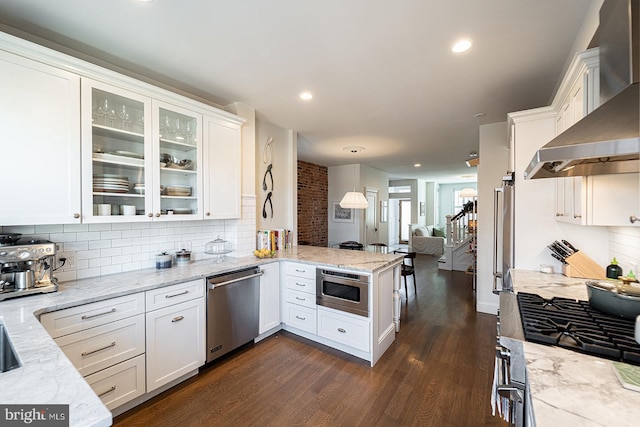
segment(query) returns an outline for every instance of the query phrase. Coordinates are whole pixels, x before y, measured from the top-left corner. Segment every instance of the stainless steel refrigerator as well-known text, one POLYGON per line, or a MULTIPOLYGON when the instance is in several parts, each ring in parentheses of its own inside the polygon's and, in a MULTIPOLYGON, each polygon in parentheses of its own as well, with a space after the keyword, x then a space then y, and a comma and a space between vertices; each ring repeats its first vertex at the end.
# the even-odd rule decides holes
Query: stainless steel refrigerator
POLYGON ((502 177, 502 187, 494 189, 494 237, 493 260, 493 291, 496 295, 502 291, 512 291, 512 284, 510 274, 510 269, 514 267, 514 217, 515 177, 513 171, 502 177))

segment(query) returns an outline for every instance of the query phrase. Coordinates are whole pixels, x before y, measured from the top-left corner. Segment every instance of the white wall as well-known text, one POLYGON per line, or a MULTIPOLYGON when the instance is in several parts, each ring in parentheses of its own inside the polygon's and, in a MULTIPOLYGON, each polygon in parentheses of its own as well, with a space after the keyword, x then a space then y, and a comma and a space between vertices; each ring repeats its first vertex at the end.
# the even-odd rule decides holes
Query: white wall
POLYGON ((293 230, 296 237, 297 223, 297 144, 295 132, 272 124, 258 116, 256 124, 255 175, 255 193, 257 197, 256 205, 257 211, 257 230, 283 228, 293 230), (274 183, 271 201, 273 205, 273 218, 271 218, 271 209, 267 205, 267 219, 263 218, 262 213, 264 203, 268 192, 272 190, 270 178, 267 177, 267 190, 263 191, 262 182, 270 160, 264 158, 265 145, 269 137, 274 138, 271 146, 273 150, 273 156, 271 160, 274 183))
POLYGON ((616 257, 626 276, 632 269, 638 278, 638 266, 640 263, 640 227, 609 227, 609 260, 616 257))
POLYGON ((360 164, 347 165, 331 167, 328 168, 328 241, 330 247, 336 246, 340 243, 346 241, 353 241, 362 242, 360 229, 364 218, 364 210, 353 210, 353 215, 354 221, 349 223, 339 222, 334 222, 332 216, 334 202, 338 204, 346 192, 353 191, 355 186, 356 191, 363 191, 363 186, 360 182, 360 164))
POLYGON ((433 225, 436 223, 438 202, 437 194, 438 188, 437 184, 434 182, 425 182, 426 200, 426 206, 425 225, 433 225))
POLYGON ((427 215, 426 217, 427 205, 427 198, 426 181, 422 180, 417 180, 417 210, 418 212, 417 223, 421 226, 431 225, 426 222, 427 215), (420 212, 420 206, 421 202, 424 206, 424 210, 422 214, 420 212))
POLYGON ((502 176, 506 173, 509 159, 509 150, 507 142, 507 122, 485 125, 480 126, 479 143, 480 164, 478 166, 478 223, 477 246, 477 296, 476 303, 477 311, 495 314, 499 306, 499 297, 492 293, 493 285, 493 262, 494 240, 494 189, 501 186, 502 176))
POLYGON ((459 209, 454 211, 454 192, 462 190, 464 188, 470 188, 477 189, 477 182, 469 182, 467 183, 441 184, 438 186, 439 202, 439 208, 436 225, 441 228, 446 226, 446 215, 454 215, 459 212, 459 209))

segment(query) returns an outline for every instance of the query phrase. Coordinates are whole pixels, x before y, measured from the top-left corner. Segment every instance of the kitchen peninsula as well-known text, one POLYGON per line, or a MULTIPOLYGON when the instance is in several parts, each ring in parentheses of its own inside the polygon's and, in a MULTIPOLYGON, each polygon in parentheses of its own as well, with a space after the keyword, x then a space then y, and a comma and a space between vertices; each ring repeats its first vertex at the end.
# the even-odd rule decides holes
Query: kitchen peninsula
POLYGON ((276 262, 281 264, 292 263, 323 267, 360 272, 371 275, 370 290, 370 320, 373 332, 372 357, 375 352, 375 346, 379 345, 380 356, 395 339, 395 332, 399 327, 399 265, 402 261, 402 255, 301 246, 277 254, 275 258, 260 260, 252 257, 238 258, 228 258, 218 263, 213 260, 199 261, 186 266, 159 270, 149 269, 63 283, 58 292, 0 301, 0 320, 4 325, 21 363, 19 368, 0 374, 0 389, 10 391, 0 396, 0 404, 70 404, 70 425, 95 426, 110 426, 112 415, 37 319, 42 315, 59 310, 140 293, 187 282, 204 279, 208 275, 226 272, 246 267, 276 262), (380 298, 375 296, 381 288, 380 298))

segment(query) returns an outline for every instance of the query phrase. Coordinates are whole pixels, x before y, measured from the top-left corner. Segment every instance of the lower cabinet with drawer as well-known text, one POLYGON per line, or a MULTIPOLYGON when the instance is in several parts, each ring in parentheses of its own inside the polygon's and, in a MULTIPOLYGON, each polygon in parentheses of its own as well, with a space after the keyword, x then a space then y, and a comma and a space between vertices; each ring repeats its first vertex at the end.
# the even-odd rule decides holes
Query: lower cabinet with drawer
POLYGON ((313 335, 317 334, 317 319, 316 300, 315 277, 315 266, 299 263, 289 262, 285 262, 282 275, 283 323, 287 326, 295 328, 313 335))
POLYGON ((370 352, 370 321, 366 318, 348 313, 339 312, 335 310, 322 307, 318 307, 318 335, 365 352, 370 352))
POLYGON ((148 393, 195 370, 204 364, 206 359, 205 330, 205 306, 204 293, 205 287, 204 278, 193 281, 145 292, 147 296, 146 330, 147 358, 146 368, 147 372, 146 384, 148 393))
POLYGON ((145 355, 143 354, 85 377, 85 379, 108 409, 112 410, 145 393, 145 355))
POLYGON ((145 306, 144 293, 133 294, 43 314, 40 318, 41 323, 107 407, 111 410, 145 394, 145 306))
POLYGON ((287 302, 284 303, 284 316, 283 321, 286 325, 294 327, 306 332, 313 334, 317 334, 316 309, 311 308, 287 302))

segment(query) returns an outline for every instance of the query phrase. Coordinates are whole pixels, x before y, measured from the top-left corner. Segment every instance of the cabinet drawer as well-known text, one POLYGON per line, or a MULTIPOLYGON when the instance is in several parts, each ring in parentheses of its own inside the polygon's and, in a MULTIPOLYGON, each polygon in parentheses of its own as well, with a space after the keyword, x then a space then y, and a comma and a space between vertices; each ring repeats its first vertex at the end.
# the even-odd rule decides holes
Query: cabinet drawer
POLYGON ((55 338, 125 318, 144 313, 144 292, 106 300, 43 314, 40 318, 41 323, 50 335, 55 338))
POLYGON ((286 262, 285 267, 284 273, 288 275, 306 278, 311 279, 315 281, 316 273, 316 269, 315 265, 289 262, 286 262))
POLYGON ((296 291, 303 292, 316 296, 316 287, 315 276, 313 279, 303 278, 290 276, 286 275, 285 278, 285 287, 296 291))
POLYGON ((317 334, 316 319, 317 310, 289 303, 285 303, 284 318, 286 324, 295 327, 299 329, 313 334, 317 334))
POLYGON ((296 304, 308 307, 314 309, 316 308, 316 298, 315 294, 311 295, 309 293, 297 291, 292 289, 285 289, 285 301, 296 304))
POLYGON ((136 357, 123 362, 111 367, 87 376, 85 379, 109 410, 112 410, 135 398, 145 394, 145 355, 140 355, 136 357))
POLYGON ((111 323, 57 338, 54 340, 77 369, 81 375, 85 376, 133 357, 145 352, 145 316, 141 314, 136 316, 116 321, 111 323))
POLYGON ((342 314, 337 312, 321 308, 318 311, 318 335, 369 353, 370 333, 370 322, 342 314))
POLYGON ((146 292, 146 308, 147 312, 179 303, 199 298, 204 296, 205 288, 205 284, 204 279, 199 279, 191 281, 161 288, 146 292))

